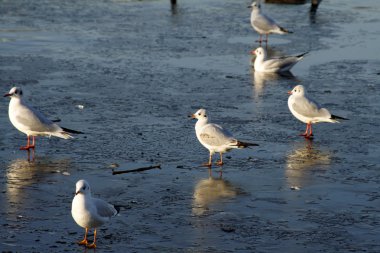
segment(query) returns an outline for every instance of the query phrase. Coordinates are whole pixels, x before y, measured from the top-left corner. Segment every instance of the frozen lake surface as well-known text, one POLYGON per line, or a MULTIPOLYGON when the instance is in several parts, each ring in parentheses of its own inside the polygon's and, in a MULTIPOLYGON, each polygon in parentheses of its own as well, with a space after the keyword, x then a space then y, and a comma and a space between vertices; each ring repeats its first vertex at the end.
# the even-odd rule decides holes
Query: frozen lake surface
POLYGON ((285 5, 263 4, 263 10, 295 34, 270 36, 268 49, 271 55, 285 55, 311 52, 292 69, 293 76, 262 75, 252 72, 250 51, 256 48, 258 36, 249 25, 250 1, 216 0, 179 0, 175 9, 165 0, 151 1, 95 0, 71 1, 65 0, 14 0, 0 2, 0 81, 2 93, 7 93, 12 86, 21 86, 28 101, 53 119, 61 119, 60 125, 87 133, 72 140, 37 138, 36 161, 28 163, 26 152, 17 149, 26 142, 26 137, 13 127, 8 118, 8 98, 0 101, 0 227, 0 249, 5 252, 81 252, 86 250, 74 243, 82 239, 84 230, 75 224, 70 212, 76 181, 83 178, 89 181, 94 195, 122 207, 121 214, 98 231, 98 252, 380 252, 380 146, 380 90, 379 86, 380 68, 380 2, 375 0, 357 1, 323 1, 314 17, 309 15, 309 5, 285 5), (199 144, 194 133, 194 122, 186 117, 201 107, 206 108, 213 122, 221 124, 242 140, 260 143, 259 147, 232 151, 226 155, 222 178, 219 167, 213 167, 211 171, 199 165, 208 160, 208 151, 199 144), (311 96, 327 107, 334 114, 351 119, 340 124, 319 124, 314 127, 315 140, 308 141, 298 136, 306 126, 294 118, 288 110, 286 92, 298 84, 305 85, 311 96), (120 170, 161 163, 162 169, 136 173, 112 175, 112 163, 120 164, 120 170))

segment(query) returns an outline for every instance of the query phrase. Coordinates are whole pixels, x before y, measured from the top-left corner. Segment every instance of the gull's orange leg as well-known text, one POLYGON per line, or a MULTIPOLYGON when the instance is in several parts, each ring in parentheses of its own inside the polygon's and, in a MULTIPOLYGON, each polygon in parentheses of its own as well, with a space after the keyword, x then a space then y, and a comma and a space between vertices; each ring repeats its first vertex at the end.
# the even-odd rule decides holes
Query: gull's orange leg
POLYGON ((32 148, 33 150, 35 146, 35 136, 32 136, 33 140, 33 144, 31 146, 30 143, 30 137, 28 134, 27 139, 27 145, 25 146, 20 147, 20 150, 28 150, 32 148))
POLYGON ((212 155, 210 151, 209 158, 209 162, 207 163, 202 164, 202 166, 211 167, 212 163, 212 155))
POLYGON ((262 40, 262 36, 263 35, 259 34, 260 36, 259 40, 256 40, 256 42, 259 42, 261 46, 262 40))
POLYGON ((31 148, 34 150, 35 148, 35 136, 33 136, 33 144, 30 146, 28 147, 31 148))
POLYGON ((265 41, 267 45, 268 42, 268 34, 266 34, 266 38, 265 41))
POLYGON ((215 163, 219 166, 222 166, 224 164, 222 158, 222 154, 220 151, 220 160, 216 162, 218 163, 215 163))
POLYGON ((96 229, 95 227, 94 234, 94 238, 93 243, 86 245, 87 248, 91 248, 95 249, 96 247, 96 237, 97 231, 96 233, 96 229))
POLYGON ((309 129, 310 125, 310 123, 307 123, 305 132, 302 134, 299 135, 302 136, 306 136, 304 137, 308 136, 309 129))
POLYGON ((85 235, 83 240, 78 242, 76 242, 80 245, 87 245, 88 244, 87 237, 88 232, 88 228, 85 228, 85 235))
POLYGON ((309 125, 309 134, 304 137, 308 138, 312 138, 313 135, 312 130, 312 126, 310 122, 309 125))
POLYGON ((26 146, 22 146, 21 145, 20 150, 29 150, 30 142, 30 137, 31 136, 27 135, 27 145, 26 146))

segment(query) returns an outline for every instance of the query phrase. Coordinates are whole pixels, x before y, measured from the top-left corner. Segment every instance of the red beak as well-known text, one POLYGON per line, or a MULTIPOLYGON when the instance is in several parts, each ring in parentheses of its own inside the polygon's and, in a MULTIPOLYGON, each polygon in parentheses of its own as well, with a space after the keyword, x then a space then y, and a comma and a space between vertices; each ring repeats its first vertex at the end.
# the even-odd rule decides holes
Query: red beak
POLYGON ((255 50, 253 50, 249 53, 252 55, 256 55, 255 50))
POLYGON ((290 91, 286 92, 290 95, 292 95, 292 91, 290 91))
POLYGON ((12 95, 8 93, 3 96, 6 97, 11 96, 12 95))

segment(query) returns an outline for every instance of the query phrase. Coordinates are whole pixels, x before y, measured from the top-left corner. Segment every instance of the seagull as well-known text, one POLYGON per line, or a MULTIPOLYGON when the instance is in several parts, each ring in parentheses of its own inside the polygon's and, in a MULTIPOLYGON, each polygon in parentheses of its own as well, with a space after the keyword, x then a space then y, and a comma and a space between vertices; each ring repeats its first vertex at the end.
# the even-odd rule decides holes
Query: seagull
POLYGON ((292 114, 299 120, 307 124, 305 133, 300 135, 310 139, 313 135, 312 130, 312 124, 322 122, 339 123, 338 119, 339 120, 348 120, 348 119, 331 114, 326 108, 322 108, 319 104, 308 97, 305 89, 303 85, 298 85, 293 88, 293 90, 288 92, 289 96, 288 101, 288 106, 292 114))
POLYGON ((255 30, 260 34, 260 38, 258 42, 262 43, 262 35, 265 34, 266 38, 265 42, 268 42, 268 35, 274 33, 279 34, 283 34, 292 33, 292 32, 287 30, 284 28, 280 26, 272 19, 266 15, 261 12, 261 8, 260 3, 253 2, 248 8, 252 8, 251 17, 250 21, 253 28, 255 30))
POLYGON ((88 248, 96 248, 96 229, 100 226, 109 221, 111 217, 116 216, 120 210, 112 205, 100 199, 94 198, 91 195, 91 191, 89 183, 85 180, 79 180, 76 184, 76 189, 75 196, 72 202, 72 206, 71 213, 73 218, 77 224, 85 229, 85 235, 83 240, 78 242, 79 245, 84 245, 88 248), (88 230, 94 227, 94 239, 92 244, 88 244, 87 238, 88 230))
POLYGON ((303 58, 307 53, 308 52, 295 56, 283 56, 283 57, 267 59, 267 54, 265 49, 261 47, 258 47, 258 48, 250 52, 256 56, 254 63, 254 66, 255 72, 271 73, 276 72, 278 73, 283 72, 287 72, 299 61, 303 59, 303 58))
POLYGON ((195 127, 196 135, 199 141, 203 146, 209 150, 210 154, 208 163, 203 165, 210 167, 212 164, 212 155, 217 152, 220 154, 220 160, 216 164, 220 166, 223 165, 222 154, 232 149, 237 148, 245 148, 251 146, 258 146, 258 144, 248 143, 240 141, 233 137, 231 133, 226 130, 219 125, 210 123, 205 109, 200 109, 194 114, 190 115, 190 117, 197 120, 195 127))
POLYGON ((22 89, 18 87, 14 87, 3 97, 10 97, 9 109, 8 114, 9 114, 9 118, 14 127, 27 135, 27 145, 20 148, 20 150, 27 150, 35 148, 35 136, 54 136, 66 139, 73 138, 70 134, 82 134, 82 132, 77 131, 61 127, 45 117, 45 116, 25 102, 22 97, 23 93, 22 89), (33 140, 34 143, 30 144, 30 136, 33 140))

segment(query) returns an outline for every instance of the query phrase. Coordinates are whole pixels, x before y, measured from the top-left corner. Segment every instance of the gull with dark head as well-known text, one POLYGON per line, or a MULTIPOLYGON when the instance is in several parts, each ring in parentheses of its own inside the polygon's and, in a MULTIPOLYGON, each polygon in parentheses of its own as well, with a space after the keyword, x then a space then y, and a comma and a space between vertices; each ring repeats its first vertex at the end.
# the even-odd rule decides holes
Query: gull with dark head
POLYGON ((41 113, 26 103, 23 98, 23 92, 21 88, 17 87, 13 87, 4 97, 10 97, 9 110, 8 109, 9 118, 14 127, 27 135, 27 145, 20 148, 22 150, 27 150, 35 148, 35 136, 54 136, 65 139, 74 138, 69 134, 81 134, 81 132, 61 127, 47 118, 41 113), (33 140, 33 144, 30 143, 30 136, 33 140))
POLYGON ((279 25, 271 18, 264 14, 261 10, 261 6, 259 2, 253 2, 248 8, 252 8, 250 21, 253 28, 260 36, 260 40, 259 38, 258 42, 262 43, 262 35, 266 34, 266 40, 263 41, 268 42, 268 35, 273 33, 278 34, 282 34, 293 33, 284 28, 279 25))
POLYGON ((96 248, 96 236, 97 234, 96 229, 100 226, 109 221, 111 217, 115 216, 119 213, 119 209, 101 199, 91 197, 91 191, 89 183, 85 180, 79 180, 76 184, 76 189, 75 196, 72 202, 72 208, 71 210, 72 216, 77 224, 85 229, 85 235, 83 240, 77 243, 81 245, 84 245, 88 248, 96 248), (88 230, 94 227, 94 238, 93 243, 89 244, 87 238, 88 230))
POLYGON ((273 58, 269 59, 267 57, 267 53, 265 49, 261 47, 258 47, 258 48, 250 52, 256 56, 254 63, 254 66, 255 72, 272 73, 276 73, 287 72, 298 62, 303 59, 303 58, 306 53, 301 54, 296 56, 285 56, 277 58, 273 58))
POLYGON ((233 135, 225 129, 219 125, 211 123, 209 123, 209 118, 207 113, 205 109, 199 109, 197 112, 191 115, 192 118, 197 119, 195 126, 196 135, 199 141, 203 146, 209 150, 209 162, 203 165, 210 167, 212 164, 212 155, 217 152, 220 154, 220 159, 217 163, 217 165, 223 165, 222 154, 232 149, 237 149, 245 148, 251 146, 258 146, 258 144, 244 142, 240 141, 233 137, 233 135))
POLYGON ((335 123, 339 123, 338 119, 339 120, 348 120, 345 118, 341 117, 331 114, 326 108, 322 108, 319 104, 307 96, 306 90, 303 85, 298 85, 293 88, 293 90, 288 92, 289 96, 288 101, 288 106, 292 114, 299 120, 307 124, 305 133, 300 134, 306 138, 310 138, 313 136, 312 129, 312 124, 323 122, 335 123))

